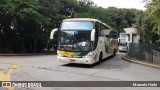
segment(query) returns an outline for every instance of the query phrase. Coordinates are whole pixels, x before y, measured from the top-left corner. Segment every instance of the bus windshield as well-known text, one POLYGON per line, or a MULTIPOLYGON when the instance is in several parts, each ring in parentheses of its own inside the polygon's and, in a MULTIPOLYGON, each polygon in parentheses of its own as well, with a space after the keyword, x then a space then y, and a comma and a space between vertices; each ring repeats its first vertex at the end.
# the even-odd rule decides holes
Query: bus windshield
POLYGON ((93 28, 93 22, 89 22, 79 21, 75 21, 73 22, 63 22, 61 28, 61 30, 92 30, 93 28))
POLYGON ((69 51, 91 51, 91 42, 90 38, 91 32, 90 30, 84 31, 67 31, 69 30, 65 31, 61 30, 60 33, 60 38, 59 45, 58 49, 60 50, 69 51))
POLYGON ((119 42, 119 46, 126 46, 127 44, 126 39, 120 39, 119 42))

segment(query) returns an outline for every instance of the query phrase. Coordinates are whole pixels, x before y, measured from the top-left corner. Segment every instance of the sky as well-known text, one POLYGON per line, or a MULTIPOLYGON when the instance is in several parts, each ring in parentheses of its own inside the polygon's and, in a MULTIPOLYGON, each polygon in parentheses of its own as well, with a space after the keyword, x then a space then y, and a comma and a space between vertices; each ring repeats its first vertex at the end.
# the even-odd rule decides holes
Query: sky
POLYGON ((134 8, 142 10, 145 10, 145 6, 144 8, 145 4, 143 1, 144 0, 91 0, 96 4, 98 5, 96 6, 100 6, 105 8, 110 7, 114 6, 112 7, 123 8, 134 8))

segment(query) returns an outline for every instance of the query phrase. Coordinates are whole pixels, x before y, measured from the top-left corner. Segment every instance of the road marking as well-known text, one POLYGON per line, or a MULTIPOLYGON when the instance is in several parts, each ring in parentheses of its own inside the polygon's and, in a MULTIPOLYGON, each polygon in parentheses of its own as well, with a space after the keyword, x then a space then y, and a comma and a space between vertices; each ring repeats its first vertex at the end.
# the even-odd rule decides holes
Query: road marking
MULTIPOLYGON (((12 64, 12 67, 10 69, 7 73, 2 73, 4 72, 0 71, 0 81, 11 81, 11 75, 14 70, 22 64, 12 64)), ((8 87, 7 86, 8 90, 15 90, 14 87, 8 87)))

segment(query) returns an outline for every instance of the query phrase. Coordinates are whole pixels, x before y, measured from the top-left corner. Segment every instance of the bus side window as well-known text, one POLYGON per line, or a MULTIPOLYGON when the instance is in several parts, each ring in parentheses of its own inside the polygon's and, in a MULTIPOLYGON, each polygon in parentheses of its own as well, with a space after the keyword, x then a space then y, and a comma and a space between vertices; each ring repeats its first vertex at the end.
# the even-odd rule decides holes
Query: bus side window
POLYGON ((95 28, 96 32, 95 37, 94 49, 97 47, 99 34, 100 29, 100 25, 99 22, 95 22, 95 28))
POLYGON ((102 23, 100 26, 99 35, 102 36, 105 34, 103 33, 105 28, 104 29, 104 25, 102 23))

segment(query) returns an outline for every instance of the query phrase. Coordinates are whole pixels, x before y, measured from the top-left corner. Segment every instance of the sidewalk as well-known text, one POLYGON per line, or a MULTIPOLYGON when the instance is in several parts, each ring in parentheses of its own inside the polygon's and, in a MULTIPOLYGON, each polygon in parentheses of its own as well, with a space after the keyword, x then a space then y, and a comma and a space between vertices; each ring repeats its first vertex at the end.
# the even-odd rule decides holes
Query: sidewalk
POLYGON ((144 62, 136 59, 134 58, 130 58, 129 56, 125 55, 126 56, 122 55, 121 58, 124 60, 135 63, 144 65, 156 68, 160 68, 160 65, 154 64, 148 62, 144 62))

